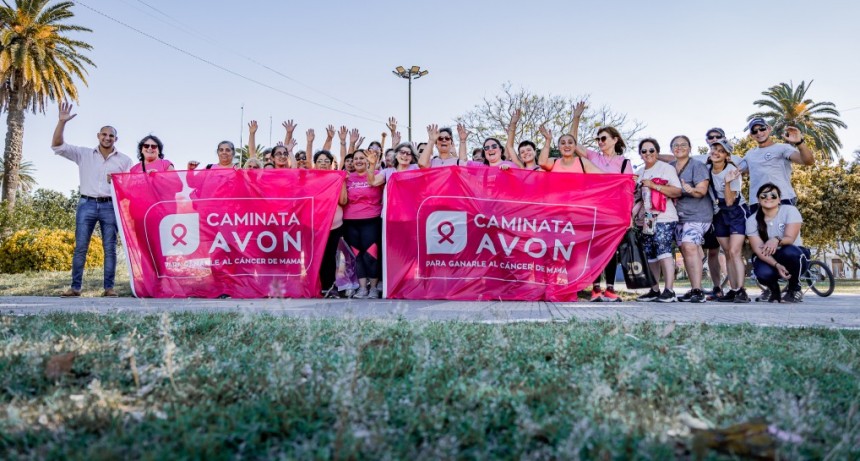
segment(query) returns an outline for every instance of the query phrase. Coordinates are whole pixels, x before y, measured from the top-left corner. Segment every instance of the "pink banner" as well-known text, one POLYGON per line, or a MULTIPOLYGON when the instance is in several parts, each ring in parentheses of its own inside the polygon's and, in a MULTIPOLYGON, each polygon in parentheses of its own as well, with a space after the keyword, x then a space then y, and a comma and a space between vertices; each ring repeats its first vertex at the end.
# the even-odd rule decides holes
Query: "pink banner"
POLYGON ((191 297, 213 298, 224 295, 240 298, 285 297, 320 297, 319 269, 345 175, 341 172, 305 170, 253 170, 211 169, 113 175, 114 201, 121 235, 129 263, 134 296, 164 298, 191 297))
POLYGON ((388 298, 411 299, 504 300, 536 300, 567 301, 576 299, 576 292, 590 285, 609 261, 629 226, 635 184, 632 176, 616 174, 553 174, 526 170, 471 167, 448 167, 397 173, 388 181, 384 228, 384 290, 388 298))

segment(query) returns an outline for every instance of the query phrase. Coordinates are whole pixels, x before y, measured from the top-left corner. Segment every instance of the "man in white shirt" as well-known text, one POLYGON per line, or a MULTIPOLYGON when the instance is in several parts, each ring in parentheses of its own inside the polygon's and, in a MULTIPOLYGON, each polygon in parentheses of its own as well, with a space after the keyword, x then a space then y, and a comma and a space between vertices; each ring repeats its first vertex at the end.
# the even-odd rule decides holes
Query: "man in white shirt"
POLYGON ((132 159, 116 150, 117 131, 110 126, 102 127, 97 136, 99 144, 94 148, 69 145, 64 142, 63 134, 66 123, 77 115, 71 114, 72 104, 62 103, 59 109, 59 118, 52 140, 52 148, 56 154, 75 162, 79 166, 80 189, 81 196, 76 212, 75 247, 72 266, 72 280, 70 288, 61 294, 62 297, 76 297, 81 295, 83 272, 89 245, 96 224, 100 224, 104 253, 104 297, 115 297, 114 283, 116 264, 117 223, 111 196, 110 174, 128 172, 133 164, 132 159))

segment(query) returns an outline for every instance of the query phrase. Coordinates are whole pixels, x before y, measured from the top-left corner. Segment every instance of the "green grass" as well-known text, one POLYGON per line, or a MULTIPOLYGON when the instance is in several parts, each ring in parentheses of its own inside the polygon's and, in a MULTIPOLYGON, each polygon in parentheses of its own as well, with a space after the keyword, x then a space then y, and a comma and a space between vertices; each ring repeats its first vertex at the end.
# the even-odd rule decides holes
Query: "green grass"
MULTIPOLYGON (((860 455, 860 371, 858 331, 758 328, 747 326, 679 326, 664 339, 661 326, 649 323, 630 325, 615 322, 487 324, 450 322, 315 320, 236 314, 116 315, 52 314, 44 316, 0 316, 0 459, 232 459, 236 458, 333 459, 689 459, 690 435, 680 416, 688 414, 719 427, 763 417, 781 429, 800 435, 804 442, 779 445, 783 459, 858 459, 860 455), (57 380, 45 378, 44 365, 50 356, 68 351, 79 354, 68 375, 57 380)), ((724 459, 712 452, 707 459, 724 459)))

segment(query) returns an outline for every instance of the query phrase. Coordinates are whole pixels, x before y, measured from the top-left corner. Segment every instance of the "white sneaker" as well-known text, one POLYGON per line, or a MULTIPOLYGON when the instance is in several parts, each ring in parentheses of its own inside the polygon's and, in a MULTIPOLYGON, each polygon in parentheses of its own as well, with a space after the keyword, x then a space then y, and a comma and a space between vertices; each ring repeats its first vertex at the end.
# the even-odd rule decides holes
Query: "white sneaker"
POLYGON ((369 291, 367 298, 370 299, 379 299, 380 297, 380 292, 379 290, 375 288, 371 288, 369 291))
POLYGON ((360 287, 352 297, 355 299, 364 299, 368 298, 369 294, 369 291, 367 287, 360 287))

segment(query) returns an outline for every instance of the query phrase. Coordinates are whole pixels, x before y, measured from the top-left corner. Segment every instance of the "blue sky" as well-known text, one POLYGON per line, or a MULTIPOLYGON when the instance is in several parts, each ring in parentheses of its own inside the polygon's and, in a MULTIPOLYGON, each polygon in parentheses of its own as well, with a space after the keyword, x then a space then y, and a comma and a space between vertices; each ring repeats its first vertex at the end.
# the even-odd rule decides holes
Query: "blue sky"
MULTIPOLYGON (((166 156, 179 166, 193 158, 207 164, 216 161, 215 147, 224 138, 239 143, 241 106, 246 124, 251 118, 259 121, 258 143, 269 145, 269 116, 273 119, 272 142, 283 138, 282 120, 293 119, 299 124, 298 141, 303 148, 306 128, 316 129, 319 147, 327 123, 359 128, 368 139, 378 138, 389 115, 397 116, 406 137, 407 82, 391 74, 393 67, 419 65, 431 72, 413 85, 413 138, 422 140, 428 123, 448 124, 509 81, 537 93, 570 96, 589 94, 593 104, 606 104, 648 125, 642 133, 667 143, 672 136, 685 133, 702 146, 705 129, 720 125, 731 135, 742 136, 746 118, 762 91, 777 83, 815 79, 809 97, 835 102, 849 128, 839 131, 846 157, 860 145, 860 38, 855 32, 860 9, 857 3, 825 0, 817 2, 601 2, 535 1, 526 3, 476 2, 277 2, 265 1, 221 2, 144 0, 85 0, 74 7, 75 22, 95 30, 81 37, 95 47, 88 55, 99 67, 90 70, 89 87, 82 87, 76 117, 65 129, 67 143, 95 146, 98 128, 108 123, 119 129, 119 149, 133 157, 139 139, 152 132, 164 141, 166 156), (131 26, 175 47, 274 88, 267 88, 212 66, 132 30, 131 26), (290 97, 287 92, 329 107, 325 108, 290 97), (289 77, 285 78, 251 61, 257 61, 289 77), (115 18, 108 19, 82 4, 115 18), (354 117, 331 109, 363 116, 354 117)), ((39 186, 67 192, 77 188, 77 174, 71 162, 53 155, 49 145, 58 107, 52 104, 46 114, 27 114, 23 156, 35 164, 39 186)))

